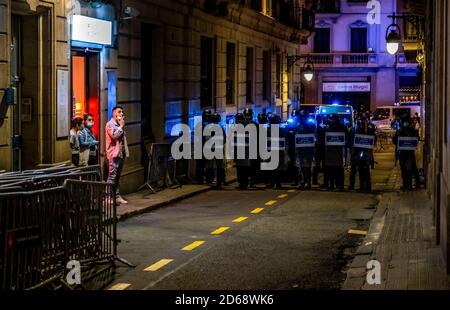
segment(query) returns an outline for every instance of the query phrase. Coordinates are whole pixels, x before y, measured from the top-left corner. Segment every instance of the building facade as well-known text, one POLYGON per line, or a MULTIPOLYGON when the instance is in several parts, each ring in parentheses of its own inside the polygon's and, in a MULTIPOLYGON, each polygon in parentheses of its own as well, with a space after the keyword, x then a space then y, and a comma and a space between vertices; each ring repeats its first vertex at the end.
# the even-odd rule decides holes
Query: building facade
POLYGON ((306 43, 313 30, 313 15, 309 13, 303 0, 181 0, 177 1, 103 0, 0 0, 0 170, 21 170, 70 161, 70 149, 68 141, 70 119, 91 112, 96 120, 94 131, 100 142, 99 165, 106 166, 104 127, 115 105, 123 106, 127 117, 127 134, 130 152, 122 178, 125 193, 132 191, 143 184, 148 144, 169 141, 172 127, 179 123, 195 124, 204 109, 208 109, 220 113, 226 121, 246 107, 253 108, 256 113, 263 110, 276 112, 286 118, 290 109, 298 107, 301 91, 301 63, 288 67, 287 56, 299 55, 301 45, 306 43), (89 23, 103 30, 94 33, 79 31, 89 23), (80 32, 88 37, 79 37, 80 32))
POLYGON ((448 55, 450 48, 448 38, 449 34, 449 22, 450 6, 448 1, 442 0, 428 1, 406 1, 413 7, 415 14, 422 15, 426 12, 426 65, 424 79, 425 95, 424 99, 426 114, 425 118, 426 128, 424 158, 429 193, 433 202, 434 216, 437 235, 436 238, 442 249, 446 263, 448 273, 450 274, 450 149, 449 141, 450 137, 449 121, 450 117, 450 86, 448 82, 450 75, 450 59, 448 55))
POLYGON ((387 52, 385 37, 387 27, 393 22, 388 16, 394 13, 398 14, 403 10, 396 0, 365 1, 351 0, 331 0, 319 2, 316 13, 316 31, 314 36, 310 38, 308 45, 302 51, 310 57, 315 66, 317 74, 312 84, 306 86, 306 104, 337 104, 352 105, 356 111, 373 111, 377 107, 386 105, 420 103, 420 81, 418 77, 418 64, 413 52, 408 52, 415 46, 403 44, 403 49, 398 56, 391 55, 387 52))

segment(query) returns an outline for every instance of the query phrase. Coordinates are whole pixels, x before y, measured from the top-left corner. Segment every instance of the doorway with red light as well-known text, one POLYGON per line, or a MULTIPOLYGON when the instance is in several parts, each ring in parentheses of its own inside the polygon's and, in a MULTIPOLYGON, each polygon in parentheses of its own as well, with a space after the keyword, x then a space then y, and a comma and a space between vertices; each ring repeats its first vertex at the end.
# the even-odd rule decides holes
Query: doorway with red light
POLYGON ((100 98, 100 87, 99 52, 83 49, 78 50, 74 49, 71 54, 72 78, 72 119, 78 117, 84 118, 85 114, 92 114, 94 118, 94 126, 92 130, 98 142, 99 141, 100 135, 100 98))

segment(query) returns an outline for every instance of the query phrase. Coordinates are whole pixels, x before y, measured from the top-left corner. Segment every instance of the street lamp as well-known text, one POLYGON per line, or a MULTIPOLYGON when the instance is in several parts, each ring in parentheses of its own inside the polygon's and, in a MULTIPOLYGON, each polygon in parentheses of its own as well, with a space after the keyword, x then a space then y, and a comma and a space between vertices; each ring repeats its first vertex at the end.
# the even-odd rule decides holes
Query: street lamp
POLYGON ((398 52, 401 42, 401 32, 400 28, 396 23, 396 19, 403 19, 412 24, 416 30, 416 34, 419 36, 419 40, 422 39, 423 31, 423 17, 414 15, 407 15, 405 14, 401 15, 397 15, 396 16, 394 12, 393 15, 387 17, 394 19, 393 20, 392 24, 387 27, 386 32, 386 40, 387 50, 389 54, 394 55, 398 52))
POLYGON ((314 65, 312 61, 311 60, 309 55, 298 55, 292 56, 286 55, 287 61, 287 70, 289 73, 295 63, 301 59, 307 59, 303 66, 302 71, 303 78, 308 82, 312 81, 314 77, 314 65))

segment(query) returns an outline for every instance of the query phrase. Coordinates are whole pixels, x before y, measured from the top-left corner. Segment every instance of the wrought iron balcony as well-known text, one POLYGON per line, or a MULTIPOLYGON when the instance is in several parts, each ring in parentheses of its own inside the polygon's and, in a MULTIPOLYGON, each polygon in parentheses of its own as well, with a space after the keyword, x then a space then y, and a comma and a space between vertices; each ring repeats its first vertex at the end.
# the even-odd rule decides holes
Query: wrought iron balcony
POLYGON ((378 66, 378 55, 375 53, 363 53, 359 54, 351 53, 326 53, 322 54, 318 53, 313 53, 315 54, 310 54, 310 58, 316 67, 347 67, 345 66, 354 67, 373 67, 378 66))

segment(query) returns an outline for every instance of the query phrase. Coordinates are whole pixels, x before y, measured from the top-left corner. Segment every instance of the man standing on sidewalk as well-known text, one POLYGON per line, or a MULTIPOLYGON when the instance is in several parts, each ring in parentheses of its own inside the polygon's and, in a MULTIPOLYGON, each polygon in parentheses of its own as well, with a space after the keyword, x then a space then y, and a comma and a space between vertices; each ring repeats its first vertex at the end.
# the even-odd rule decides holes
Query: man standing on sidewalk
POLYGON ((106 152, 109 165, 109 170, 108 183, 111 183, 115 185, 117 198, 116 199, 117 203, 122 204, 127 204, 128 202, 120 196, 119 186, 119 182, 124 163, 126 157, 129 157, 129 152, 126 138, 126 134, 124 129, 125 125, 125 116, 122 107, 116 106, 113 110, 113 117, 106 125, 106 152))

